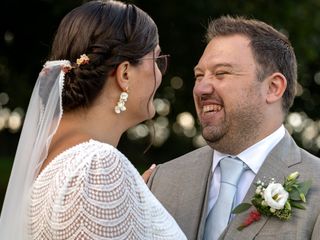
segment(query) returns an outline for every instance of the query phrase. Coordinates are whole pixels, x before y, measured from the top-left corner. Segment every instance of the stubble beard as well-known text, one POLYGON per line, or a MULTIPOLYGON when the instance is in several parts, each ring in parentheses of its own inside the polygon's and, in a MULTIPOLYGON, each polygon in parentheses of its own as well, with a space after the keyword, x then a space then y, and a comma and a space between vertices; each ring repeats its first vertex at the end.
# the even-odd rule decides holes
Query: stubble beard
POLYGON ((238 104, 234 109, 227 112, 225 110, 224 118, 219 124, 214 126, 210 125, 202 126, 202 134, 209 146, 218 151, 224 153, 234 155, 238 154, 255 143, 257 138, 260 134, 263 120, 262 108, 255 102, 251 100, 251 101, 245 105, 243 102, 238 104))

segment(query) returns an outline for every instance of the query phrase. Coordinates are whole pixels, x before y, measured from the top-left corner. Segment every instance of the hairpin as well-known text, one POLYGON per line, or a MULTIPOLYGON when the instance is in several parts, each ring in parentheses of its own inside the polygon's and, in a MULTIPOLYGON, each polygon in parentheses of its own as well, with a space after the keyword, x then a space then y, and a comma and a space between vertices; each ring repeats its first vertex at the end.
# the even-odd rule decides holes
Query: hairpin
MULTIPOLYGON (((81 57, 77 59, 76 62, 77 66, 83 65, 84 64, 88 64, 90 59, 89 58, 86 54, 83 54, 79 56, 81 57)), ((62 66, 62 70, 65 74, 66 73, 70 72, 72 68, 75 68, 74 63, 73 65, 67 64, 66 64, 62 66)))
POLYGON ((86 64, 88 64, 90 59, 89 58, 86 54, 83 54, 79 56, 81 57, 77 59, 76 62, 78 66, 86 64))

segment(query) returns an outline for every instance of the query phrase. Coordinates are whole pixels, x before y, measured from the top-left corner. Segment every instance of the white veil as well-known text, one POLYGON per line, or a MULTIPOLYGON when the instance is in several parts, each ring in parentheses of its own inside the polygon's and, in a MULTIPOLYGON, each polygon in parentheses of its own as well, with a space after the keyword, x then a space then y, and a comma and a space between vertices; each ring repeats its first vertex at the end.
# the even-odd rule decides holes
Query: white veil
POLYGON ((40 73, 34 88, 30 101, 17 149, 11 174, 4 201, 0 219, 0 238, 6 240, 17 240, 28 239, 28 218, 29 194, 33 183, 39 173, 40 168, 46 158, 51 140, 56 131, 63 113, 62 104, 62 91, 65 72, 65 67, 70 67, 70 62, 65 59, 60 61, 47 61, 40 73))

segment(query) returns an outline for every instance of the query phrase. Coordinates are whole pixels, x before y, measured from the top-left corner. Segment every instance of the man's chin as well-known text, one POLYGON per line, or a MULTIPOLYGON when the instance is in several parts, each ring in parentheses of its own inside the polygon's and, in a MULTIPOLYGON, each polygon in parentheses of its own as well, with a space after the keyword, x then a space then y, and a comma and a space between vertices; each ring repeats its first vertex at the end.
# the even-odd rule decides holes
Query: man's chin
POLYGON ((213 126, 205 126, 203 127, 202 128, 202 135, 205 140, 210 142, 214 142, 218 141, 225 135, 225 131, 221 128, 213 126))

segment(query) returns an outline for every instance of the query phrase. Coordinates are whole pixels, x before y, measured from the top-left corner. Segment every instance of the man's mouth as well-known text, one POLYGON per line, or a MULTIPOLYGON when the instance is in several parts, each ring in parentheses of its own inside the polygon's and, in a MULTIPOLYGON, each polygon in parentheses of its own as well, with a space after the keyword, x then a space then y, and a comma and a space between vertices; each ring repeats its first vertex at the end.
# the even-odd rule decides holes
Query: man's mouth
POLYGON ((203 108, 203 113, 214 112, 218 112, 222 110, 222 106, 217 104, 211 104, 209 105, 204 105, 203 108))

